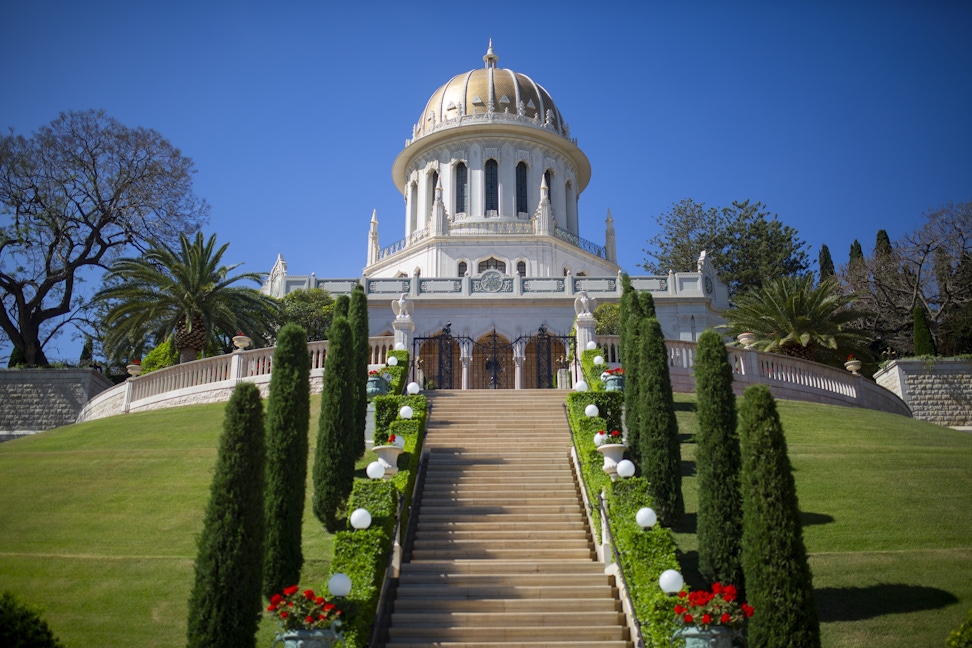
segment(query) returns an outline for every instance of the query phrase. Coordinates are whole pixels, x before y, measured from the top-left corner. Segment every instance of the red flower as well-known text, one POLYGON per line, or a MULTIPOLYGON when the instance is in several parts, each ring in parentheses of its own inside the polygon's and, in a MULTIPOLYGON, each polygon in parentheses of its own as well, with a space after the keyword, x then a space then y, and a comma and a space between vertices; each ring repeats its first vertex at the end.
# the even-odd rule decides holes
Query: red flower
MULTIPOLYGON (((723 589, 723 586, 719 582, 713 583, 711 590, 712 589, 712 594, 718 594, 722 593, 723 589)), ((728 587, 732 587, 731 585, 728 587)))
POLYGON ((678 596, 681 598, 686 598, 688 594, 687 591, 683 590, 679 592, 678 596))
POLYGON ((724 588, 723 593, 723 597, 725 600, 730 602, 735 600, 737 597, 737 591, 734 585, 729 585, 724 588))
POLYGON ((288 587, 283 590, 283 596, 291 596, 299 591, 299 585, 294 585, 289 587, 288 587))
POLYGON ((270 600, 271 604, 277 605, 278 604, 282 601, 283 601, 283 597, 279 594, 274 594, 271 598, 270 600))
POLYGON ((681 615, 682 614, 686 611, 685 607, 679 604, 675 606, 674 611, 677 615, 681 615))
POLYGON ((267 608, 268 613, 269 612, 273 612, 277 610, 276 605, 275 605, 271 603, 267 608))
POLYGON ((305 618, 305 622, 309 624, 313 623, 315 620, 312 616, 308 616, 306 617, 305 618))
POLYGON ((686 623, 693 623, 694 619, 692 615, 690 614, 685 614, 683 617, 683 621, 686 623))
POLYGON ((396 440, 396 435, 392 434, 390 434, 388 438, 388 442, 390 443, 394 443, 396 440))
POLYGON ((712 619, 711 615, 707 613, 703 615, 701 620, 703 624, 707 625, 711 623, 712 619))
POLYGON ((313 600, 315 597, 313 590, 309 589, 308 589, 303 592, 303 596, 309 600, 313 600))
POLYGON ((746 603, 741 604, 741 608, 746 616, 747 618, 752 616, 754 612, 754 608, 746 603))
POLYGON ((728 624, 731 620, 731 616, 727 613, 723 613, 719 621, 723 624, 728 624))
POLYGON ((610 436, 612 437, 616 437, 620 436, 620 432, 617 430, 613 430, 610 436))
POLYGON ((289 617, 289 613, 285 611, 281 611, 280 614, 281 619, 285 619, 289 617))

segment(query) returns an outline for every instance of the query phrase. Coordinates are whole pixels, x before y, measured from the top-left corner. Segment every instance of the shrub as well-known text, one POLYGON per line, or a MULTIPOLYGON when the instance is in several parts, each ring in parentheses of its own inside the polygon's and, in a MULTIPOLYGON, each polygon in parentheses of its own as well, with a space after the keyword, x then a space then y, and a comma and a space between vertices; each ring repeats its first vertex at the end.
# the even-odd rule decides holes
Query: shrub
POLYGON ((668 357, 660 325, 657 319, 647 318, 642 321, 639 338, 640 370, 638 380, 639 400, 635 405, 639 408, 638 419, 641 429, 637 432, 641 473, 649 482, 656 512, 660 521, 667 526, 672 526, 684 515, 684 504, 681 488, 681 466, 680 445, 668 364, 668 357))
POLYGON ((0 596, 0 646, 7 648, 63 648, 64 644, 59 641, 39 612, 18 599, 10 591, 5 591, 0 596))
POLYGON ((584 350, 581 354, 581 365, 584 378, 588 385, 588 389, 593 392, 603 392, 605 389, 600 377, 605 368, 602 364, 600 367, 594 364, 594 358, 599 355, 603 356, 603 351, 598 348, 594 349, 584 350))
POLYGON ((963 624, 958 628, 951 631, 948 636, 945 642, 946 648, 972 648, 972 610, 970 610, 963 624))
POLYGON ((937 349, 929 327, 925 309, 920 306, 916 306, 913 313, 913 322, 914 352, 915 356, 937 356, 937 349))
POLYGON ((696 468, 698 491, 697 534, 699 550, 699 570, 709 583, 719 582, 734 584, 743 598, 744 584, 741 563, 742 503, 739 487, 740 456, 735 399, 732 389, 733 377, 727 351, 720 335, 709 329, 699 336, 695 360, 695 375, 697 398, 696 468))
POLYGON ((619 551, 622 566, 637 617, 640 623, 646 647, 669 648, 671 638, 676 626, 671 610, 671 600, 658 585, 658 578, 666 569, 680 569, 676 556, 676 546, 670 530, 657 523, 651 530, 642 530, 635 520, 638 509, 653 505, 646 479, 635 477, 611 483, 607 490, 608 512, 615 543, 619 551))
POLYGON ((267 597, 299 582, 303 559, 301 540, 306 484, 310 398, 309 389, 310 364, 306 340, 307 332, 296 324, 286 324, 278 333, 273 359, 267 411, 267 475, 265 499, 266 521, 266 536, 263 592, 267 597))
POLYGON ((262 404, 258 388, 251 383, 241 383, 235 389, 227 406, 223 432, 220 439, 211 493, 198 543, 199 550, 195 565, 195 581, 189 602, 187 636, 189 648, 235 648, 253 646, 262 608, 261 589, 263 572, 265 436, 262 404))
POLYGON ((386 366, 385 370, 393 377, 388 389, 388 393, 392 395, 399 395, 403 393, 405 389, 409 365, 409 352, 402 350, 392 350, 387 352, 386 357, 395 357, 398 361, 397 366, 386 366))
POLYGON ((168 336, 165 340, 146 355, 142 361, 142 373, 145 374, 160 369, 176 365, 179 360, 179 354, 174 345, 172 336, 168 336))
POLYGON ((337 528, 337 512, 350 494, 353 486, 355 459, 352 435, 354 410, 354 377, 357 369, 354 360, 351 329, 346 318, 336 316, 329 331, 329 347, 323 377, 321 409, 313 470, 313 483, 314 487, 313 508, 315 515, 332 534, 337 528))
POLYGON ((794 648, 815 648, 820 646, 819 621, 813 593, 812 577, 803 540, 795 485, 785 439, 773 397, 766 385, 754 385, 745 390, 739 425, 742 463, 743 527, 742 560, 749 602, 757 611, 749 623, 749 645, 755 648, 774 648, 778 646, 790 646, 794 648))

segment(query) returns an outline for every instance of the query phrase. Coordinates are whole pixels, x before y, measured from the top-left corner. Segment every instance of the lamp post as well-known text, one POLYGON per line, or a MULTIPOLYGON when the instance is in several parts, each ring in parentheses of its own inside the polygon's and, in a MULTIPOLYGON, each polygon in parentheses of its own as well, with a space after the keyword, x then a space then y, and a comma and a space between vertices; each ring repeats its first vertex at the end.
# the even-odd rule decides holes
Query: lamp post
POLYGON ((642 507, 636 514, 636 523, 644 530, 648 530, 654 527, 657 521, 657 516, 653 509, 646 507, 642 507))

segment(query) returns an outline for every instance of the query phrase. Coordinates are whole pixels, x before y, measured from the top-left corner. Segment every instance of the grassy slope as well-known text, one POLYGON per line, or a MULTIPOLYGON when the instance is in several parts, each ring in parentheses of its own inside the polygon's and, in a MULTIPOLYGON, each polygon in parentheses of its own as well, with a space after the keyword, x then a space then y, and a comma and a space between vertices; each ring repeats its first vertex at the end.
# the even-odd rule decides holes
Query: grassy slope
MULTIPOLYGON (((0 585, 47 609, 46 618, 69 647, 126 645, 139 647, 183 645, 186 610, 195 553, 194 537, 200 530, 224 405, 211 405, 123 416, 57 430, 0 445, 0 585)), ((822 616, 825 646, 937 646, 972 604, 972 436, 885 414, 781 401, 780 409, 793 463, 822 616)), ((305 517, 305 583, 318 588, 325 578, 332 544, 309 510, 305 517)), ((694 428, 694 396, 676 395, 681 432, 689 436, 694 428)), ((690 567, 695 552, 694 514, 676 535, 690 567)), ((689 513, 695 513, 695 482, 690 475, 684 483, 689 513)), ((264 622, 257 645, 269 647, 273 634, 272 624, 264 622)), ((688 436, 682 452, 691 473, 694 446, 688 436)), ((312 398, 312 443, 315 436, 318 401, 312 398)))
MULTIPOLYGON (((821 618, 824 645, 829 647, 860 646, 941 646, 949 629, 959 626, 972 604, 972 462, 972 435, 891 415, 855 409, 779 401, 779 409, 794 470, 821 618)), ((690 515, 676 537, 691 566, 695 557, 694 514, 697 497, 694 476, 683 482, 690 515)), ((694 432, 694 395, 677 395, 681 432, 694 432)), ((687 473, 693 470, 694 444, 682 445, 687 473)))

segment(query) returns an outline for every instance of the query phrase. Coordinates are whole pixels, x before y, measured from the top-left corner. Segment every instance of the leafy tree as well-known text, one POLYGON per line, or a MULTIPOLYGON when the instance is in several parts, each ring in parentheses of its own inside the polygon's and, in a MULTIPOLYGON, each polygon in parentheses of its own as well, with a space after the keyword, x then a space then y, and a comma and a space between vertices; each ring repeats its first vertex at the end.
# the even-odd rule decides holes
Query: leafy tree
POLYGON ((180 247, 175 249, 163 244, 154 244, 139 258, 120 258, 112 264, 107 275, 108 281, 117 280, 99 292, 96 298, 109 305, 105 320, 106 325, 112 327, 107 344, 116 348, 151 335, 159 342, 174 331, 174 342, 182 362, 193 360, 217 334, 232 335, 239 330, 261 342, 273 328, 278 313, 276 301, 252 288, 233 286, 240 281, 260 281, 262 275, 258 273, 230 274, 241 264, 219 265, 229 243, 217 248, 215 234, 205 241, 201 232, 192 240, 180 234, 180 247))
POLYGON ((313 470, 313 482, 314 488, 313 509, 316 516, 331 533, 337 530, 337 512, 350 494, 353 485, 355 456, 352 435, 354 416, 354 389, 353 378, 357 370, 354 354, 351 328, 346 318, 338 316, 334 320, 328 334, 329 345, 323 378, 321 409, 313 470))
POLYGON ((740 457, 735 398, 732 387, 733 375, 726 348, 721 336, 712 329, 699 335, 695 359, 695 376, 697 399, 696 467, 698 484, 698 510, 697 533, 699 552, 699 571, 710 582, 733 583, 742 593, 744 584, 741 560, 742 522, 742 500, 739 487, 740 457))
POLYGON ((914 349, 915 356, 937 356, 937 350, 928 322, 924 309, 920 306, 916 306, 913 313, 914 349))
POLYGON ((84 306, 82 287, 85 274, 110 262, 131 245, 141 249, 148 240, 174 241, 180 233, 194 231, 207 220, 208 206, 192 193, 193 162, 154 130, 127 127, 100 111, 66 112, 28 138, 14 134, 0 135, 0 212, 8 222, 0 228, 0 293, 4 309, 0 310, 0 327, 30 365, 46 365, 43 348, 84 306))
POLYGON ((796 230, 781 223, 776 215, 770 216, 761 202, 736 201, 726 208, 708 208, 687 199, 673 205, 672 209, 656 218, 662 231, 649 241, 650 247, 644 251, 648 255, 643 266, 649 272, 664 274, 671 270, 678 272, 695 272, 702 251, 706 251, 707 255, 732 295, 760 285, 765 277, 788 276, 802 276, 808 272, 809 264, 805 243, 800 239, 796 230))
POLYGON ((363 455, 366 449, 365 442, 365 432, 367 409, 367 390, 368 370, 370 355, 370 337, 367 298, 362 285, 358 283, 354 288, 350 297, 349 312, 349 321, 352 331, 356 369, 352 377, 355 389, 355 410, 352 429, 354 436, 353 441, 355 459, 363 455))
POLYGON ((761 287, 767 277, 803 277, 809 272, 810 263, 805 244, 799 237, 795 229, 780 222, 775 214, 770 218, 761 202, 752 203, 748 201, 733 202, 731 207, 724 210, 730 224, 727 233, 726 245, 714 262, 721 279, 727 286, 731 295, 736 295, 748 290, 761 287))
POLYGON ((741 408, 739 429, 742 461, 741 484, 743 507, 742 561, 749 602, 757 611, 750 621, 748 631, 749 645, 755 648, 775 648, 781 646, 796 648, 816 648, 820 646, 819 621, 813 593, 812 576, 802 535, 796 489, 784 434, 772 395, 765 384, 746 388, 741 408))
POLYGON ((189 601, 187 636, 189 648, 236 648, 254 645, 262 606, 261 594, 265 526, 264 515, 265 434, 262 404, 258 387, 245 381, 236 387, 227 406, 210 495, 198 544, 198 553, 195 565, 195 581, 189 601))
POLYGON ((90 367, 93 363, 93 339, 89 336, 86 335, 84 343, 79 359, 79 366, 84 367, 90 367))
POLYGON ((0 646, 7 648, 63 648, 64 644, 59 641, 39 612, 21 601, 9 591, 4 591, 0 596, 0 646))
POLYGON ((640 429, 637 433, 641 473, 649 482, 651 493, 659 519, 665 526, 672 526, 684 515, 684 504, 681 487, 681 465, 680 448, 668 362, 668 357, 660 324, 656 318, 644 318, 639 329, 639 334, 638 423, 640 429))
POLYGON ((723 211, 715 207, 706 208, 704 203, 696 203, 690 197, 672 205, 669 211, 661 214, 655 218, 661 231, 648 241, 650 247, 644 250, 647 256, 642 267, 651 274, 666 274, 671 270, 677 272, 688 272, 694 270, 700 254, 703 250, 715 252, 720 251, 726 246, 725 235, 729 224, 723 211))
POLYGON ((799 278, 781 277, 769 281, 760 289, 755 289, 736 298, 734 307, 723 313, 727 321, 726 327, 734 336, 744 332, 751 332, 756 335, 756 346, 762 350, 820 362, 838 364, 850 352, 866 358, 869 354, 866 335, 860 330, 849 326, 861 319, 863 314, 850 308, 854 298, 843 293, 835 280, 829 280, 815 286, 811 275, 799 278))
POLYGON ((307 330, 308 342, 327 339, 327 331, 331 324, 334 308, 334 301, 328 292, 319 288, 312 288, 308 290, 299 290, 286 294, 281 301, 281 324, 293 323, 307 330))
POLYGON ((145 374, 150 372, 177 364, 179 360, 179 355, 174 345, 172 336, 170 335, 160 344, 147 354, 145 356, 142 362, 142 373, 145 374))
POLYGON ((596 331, 596 335, 619 335, 621 330, 620 317, 620 308, 619 304, 606 302, 598 305, 594 310, 593 314, 597 322, 596 331))
POLYGON ((829 249, 825 243, 820 247, 818 259, 819 275, 820 282, 830 279, 836 276, 836 272, 829 249))
POLYGON ((309 389, 310 360, 307 350, 307 332, 295 324, 286 324, 278 333, 274 352, 267 410, 267 459, 265 503, 266 532, 263 592, 267 598, 289 586, 299 582, 303 559, 301 543, 307 468, 310 394, 309 389))

